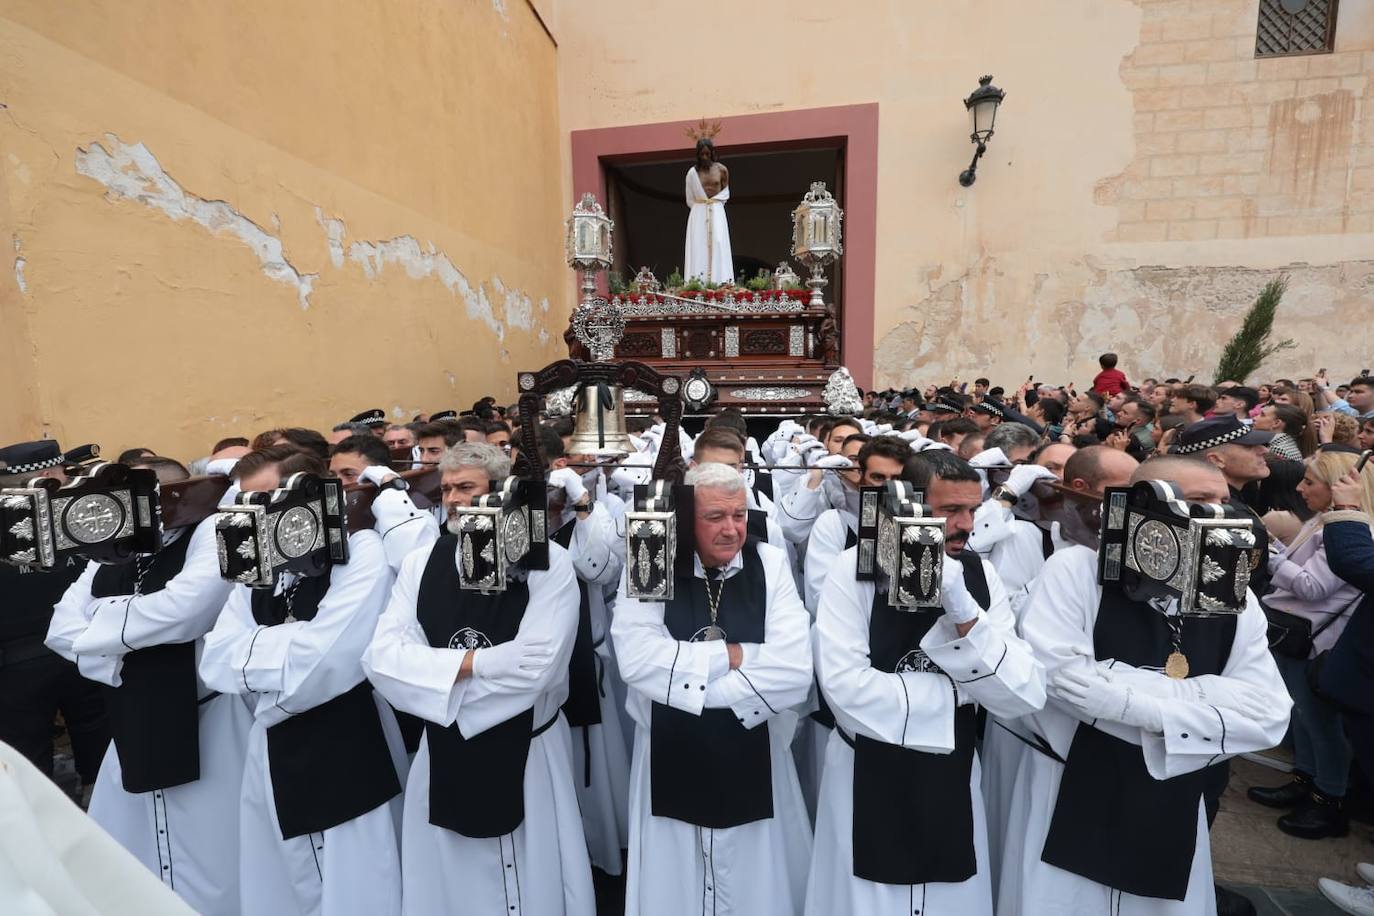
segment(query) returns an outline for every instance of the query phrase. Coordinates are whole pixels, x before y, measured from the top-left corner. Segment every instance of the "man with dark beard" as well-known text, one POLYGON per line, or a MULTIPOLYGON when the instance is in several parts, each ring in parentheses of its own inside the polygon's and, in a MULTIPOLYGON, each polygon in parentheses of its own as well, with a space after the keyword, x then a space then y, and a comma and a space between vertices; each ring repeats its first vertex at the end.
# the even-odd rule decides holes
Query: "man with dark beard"
POLYGON ((455 900, 472 912, 590 916, 595 910, 590 866, 574 787, 570 732, 560 710, 568 694, 568 666, 578 625, 579 591, 573 562, 565 548, 550 542, 548 569, 515 573, 503 591, 487 593, 460 589, 456 510, 470 505, 510 473, 510 458, 490 443, 465 442, 451 447, 440 461, 442 499, 449 516, 449 532, 430 549, 413 552, 403 563, 390 599, 362 660, 372 684, 393 706, 426 720, 426 734, 409 772, 402 825, 403 913, 424 914, 453 910, 455 900))
POLYGON ((981 498, 981 479, 973 467, 945 450, 927 450, 910 459, 900 479, 923 493, 932 516, 945 519, 943 570, 939 607, 907 611, 892 607, 881 591, 890 581, 860 581, 857 576, 857 546, 842 552, 822 590, 814 629, 816 678, 837 722, 827 744, 817 815, 815 845, 805 910, 808 916, 848 913, 992 914, 993 906, 976 740, 976 702, 996 715, 1013 718, 1040 710, 1045 701, 1044 671, 1017 634, 1007 594, 991 565, 966 548, 981 498))

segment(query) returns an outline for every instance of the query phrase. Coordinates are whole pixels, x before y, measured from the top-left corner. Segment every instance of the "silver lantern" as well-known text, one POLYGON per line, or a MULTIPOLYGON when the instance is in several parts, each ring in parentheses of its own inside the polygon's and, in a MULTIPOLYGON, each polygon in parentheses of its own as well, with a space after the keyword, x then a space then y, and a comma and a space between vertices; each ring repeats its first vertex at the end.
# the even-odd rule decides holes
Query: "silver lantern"
POLYGON ((827 189, 824 182, 814 182, 793 213, 793 233, 792 256, 811 270, 811 277, 806 284, 811 290, 809 308, 824 308, 823 288, 827 282, 823 275, 825 268, 843 255, 842 234, 843 211, 827 189))
POLYGON ((597 272, 609 269, 612 262, 612 240, 613 222, 605 213, 593 194, 587 192, 575 207, 570 217, 566 222, 566 256, 569 267, 582 271, 582 292, 581 301, 585 302, 595 297, 597 272))

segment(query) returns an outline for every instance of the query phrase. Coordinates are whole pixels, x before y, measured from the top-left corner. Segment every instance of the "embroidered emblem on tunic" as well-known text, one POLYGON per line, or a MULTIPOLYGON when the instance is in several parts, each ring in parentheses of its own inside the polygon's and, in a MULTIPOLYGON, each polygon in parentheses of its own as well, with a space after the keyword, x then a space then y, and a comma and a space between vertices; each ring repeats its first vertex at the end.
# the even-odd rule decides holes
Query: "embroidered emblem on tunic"
POLYGON ((448 649, 463 649, 470 650, 488 648, 492 647, 491 641, 481 632, 469 627, 465 627, 457 631, 451 638, 448 645, 448 649))
POLYGON ((919 647, 906 653, 899 661, 895 669, 895 673, 943 673, 942 669, 930 659, 928 655, 919 647))

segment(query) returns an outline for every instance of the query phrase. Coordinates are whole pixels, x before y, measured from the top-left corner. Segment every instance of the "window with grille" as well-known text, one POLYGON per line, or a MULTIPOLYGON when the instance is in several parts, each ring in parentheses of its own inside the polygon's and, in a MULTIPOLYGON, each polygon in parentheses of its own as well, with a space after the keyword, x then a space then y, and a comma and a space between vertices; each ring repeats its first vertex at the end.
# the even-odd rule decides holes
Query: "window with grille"
POLYGON ((1267 57, 1332 52, 1333 46, 1338 0, 1260 0, 1256 44, 1256 57, 1267 57))

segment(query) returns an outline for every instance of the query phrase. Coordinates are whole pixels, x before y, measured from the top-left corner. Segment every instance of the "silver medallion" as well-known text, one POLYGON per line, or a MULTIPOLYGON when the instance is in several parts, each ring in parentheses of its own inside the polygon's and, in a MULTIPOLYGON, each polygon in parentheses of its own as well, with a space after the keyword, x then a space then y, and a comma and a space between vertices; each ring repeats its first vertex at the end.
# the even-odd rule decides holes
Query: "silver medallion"
POLYGON ((504 527, 504 543, 507 562, 513 564, 518 563, 529 550, 530 542, 530 535, 527 514, 523 511, 513 511, 506 516, 504 527))
POLYGON ((312 549, 317 536, 317 525, 314 515, 305 506, 296 506, 287 510, 282 514, 275 527, 275 536, 278 549, 283 556, 289 559, 299 558, 312 549))
POLYGON ((727 635, 723 629, 715 625, 709 625, 701 629, 693 636, 691 642, 724 641, 727 635))
POLYGON ((1159 521, 1149 520, 1139 526, 1132 541, 1132 552, 1141 572, 1158 581, 1168 581, 1177 569, 1180 558, 1180 547, 1177 537, 1171 527, 1159 521))
POLYGON ((68 535, 75 541, 82 544, 95 544, 108 539, 116 534, 121 527, 125 513, 120 503, 110 495, 95 493, 78 497, 72 501, 63 516, 63 522, 68 535))

